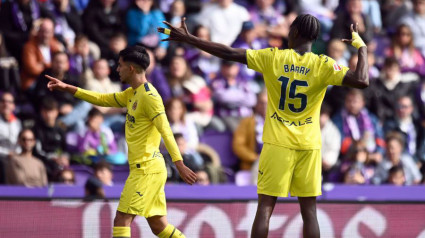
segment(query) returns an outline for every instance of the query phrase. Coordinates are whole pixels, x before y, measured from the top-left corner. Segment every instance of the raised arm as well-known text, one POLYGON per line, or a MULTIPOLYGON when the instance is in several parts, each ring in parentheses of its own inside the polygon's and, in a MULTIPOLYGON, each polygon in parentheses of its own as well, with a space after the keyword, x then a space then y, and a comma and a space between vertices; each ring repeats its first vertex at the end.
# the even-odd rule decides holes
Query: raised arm
POLYGON ((170 29, 158 27, 158 32, 169 35, 169 38, 162 40, 165 41, 174 41, 187 43, 222 59, 231 61, 235 61, 240 63, 247 64, 246 54, 246 50, 244 49, 233 48, 219 43, 215 43, 210 41, 206 41, 199 38, 190 34, 187 29, 185 22, 185 18, 183 16, 181 23, 181 27, 177 28, 173 26, 169 23, 165 21, 164 22, 170 29))
POLYGON ((82 89, 63 82, 55 78, 48 75, 44 75, 50 80, 47 86, 50 91, 57 90, 69 93, 82 100, 86 101, 95 105, 106 107, 115 107, 119 108, 126 107, 126 91, 117 93, 104 94, 82 89))
POLYGON ((358 49, 358 60, 357 65, 355 71, 349 70, 343 80, 342 85, 361 89, 365 88, 369 86, 368 65, 367 52, 367 48, 365 44, 358 34, 358 22, 354 30, 351 24, 352 39, 348 40, 349 39, 343 39, 342 41, 350 43, 358 49))

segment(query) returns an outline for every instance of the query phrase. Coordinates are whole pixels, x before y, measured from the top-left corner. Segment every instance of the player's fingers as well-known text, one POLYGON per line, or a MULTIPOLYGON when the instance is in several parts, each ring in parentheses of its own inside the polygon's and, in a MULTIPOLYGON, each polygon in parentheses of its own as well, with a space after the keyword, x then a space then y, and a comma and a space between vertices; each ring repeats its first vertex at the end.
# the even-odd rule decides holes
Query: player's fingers
POLYGON ((348 42, 350 43, 354 40, 350 39, 342 39, 342 42, 348 42))
POLYGON ((172 29, 175 29, 174 26, 172 26, 169 22, 165 21, 163 21, 163 23, 172 29))
POLYGON ((164 41, 169 41, 173 39, 170 38, 168 38, 160 40, 162 41, 166 42, 164 41))
POLYGON ((354 32, 353 24, 351 24, 350 27, 351 32, 354 32))
POLYGON ((47 77, 48 79, 56 82, 58 79, 55 78, 48 75, 45 75, 46 79, 47 77))
POLYGON ((358 33, 358 24, 359 26, 358 22, 356 22, 355 27, 355 32, 358 33))
POLYGON ((184 30, 186 34, 189 34, 187 27, 185 23, 186 17, 182 17, 181 24, 181 26, 184 30))

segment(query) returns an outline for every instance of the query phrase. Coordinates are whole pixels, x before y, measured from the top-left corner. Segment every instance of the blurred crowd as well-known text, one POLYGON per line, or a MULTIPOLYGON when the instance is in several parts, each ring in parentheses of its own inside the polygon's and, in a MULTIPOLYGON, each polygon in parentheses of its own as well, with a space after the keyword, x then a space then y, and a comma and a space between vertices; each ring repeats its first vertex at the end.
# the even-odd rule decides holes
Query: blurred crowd
MULTIPOLYGON (((130 85, 121 84, 116 70, 119 52, 128 45, 141 44, 148 49, 151 62, 145 75, 162 96, 167 116, 186 164, 198 174, 198 183, 204 185, 219 183, 255 184, 267 101, 262 75, 238 63, 221 60, 207 53, 180 43, 162 41, 166 36, 157 32, 157 27, 165 27, 164 20, 178 27, 184 15, 189 31, 195 36, 234 47, 257 49, 269 47, 286 48, 289 26, 298 14, 308 13, 317 17, 321 24, 321 35, 313 45, 313 52, 330 56, 340 64, 355 70, 357 59, 356 49, 342 42, 342 38, 350 39, 350 24, 359 23, 359 34, 368 45, 370 87, 363 91, 335 86, 328 89, 321 112, 323 182, 354 184, 382 184, 411 185, 424 183, 425 163, 425 0, 210 0, 2 0, 0 6, 0 183, 33 187, 45 186, 49 183, 76 184, 75 165, 90 167, 93 176, 87 180, 86 191, 96 191, 99 186, 113 184, 114 168, 125 167, 127 163, 127 149, 124 136, 125 109, 98 107, 79 100, 68 94, 47 90, 46 73, 72 85, 103 93, 119 92, 130 85), (234 166, 225 166, 226 159, 202 138, 212 132, 231 136, 228 154, 237 157, 238 163, 234 166)), ((182 182, 167 152, 163 149, 170 183, 182 182)))

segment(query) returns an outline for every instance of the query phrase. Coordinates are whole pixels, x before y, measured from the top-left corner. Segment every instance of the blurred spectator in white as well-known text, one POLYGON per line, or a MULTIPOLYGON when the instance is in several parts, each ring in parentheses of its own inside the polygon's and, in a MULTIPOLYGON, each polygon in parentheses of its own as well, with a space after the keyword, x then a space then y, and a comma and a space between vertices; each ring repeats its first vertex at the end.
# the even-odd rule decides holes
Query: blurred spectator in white
POLYGON ((381 31, 382 27, 382 22, 381 11, 380 2, 382 1, 374 0, 365 0, 367 1, 362 1, 362 10, 363 14, 370 16, 371 21, 373 26, 374 32, 378 33, 381 31))
POLYGON ((413 0, 413 11, 409 12, 401 21, 401 23, 408 25, 411 29, 413 33, 413 37, 415 46, 420 50, 423 56, 425 56, 425 0, 413 0))
POLYGON ((81 18, 77 10, 74 5, 69 2, 73 0, 49 0, 51 1, 46 1, 45 5, 48 10, 53 17, 55 24, 54 32, 57 39, 65 45, 67 49, 71 49, 73 46, 75 37, 82 32, 83 26, 81 18))
POLYGON ((392 39, 392 44, 385 52, 387 57, 393 57, 397 59, 402 72, 414 72, 420 74, 425 75, 425 60, 420 51, 415 47, 413 34, 411 29, 408 25, 402 24, 397 27, 395 34, 392 39))
MULTIPOLYGON (((364 41, 367 44, 372 41, 374 32, 372 22, 369 16, 362 13, 362 0, 348 0, 345 6, 345 10, 338 14, 334 22, 331 32, 331 39, 350 39, 351 35, 350 29, 350 25, 358 23, 358 32, 361 37, 364 41)), ((353 51, 356 49, 352 46, 349 51, 353 51)))
POLYGON ((248 11, 243 7, 233 2, 233 0, 217 0, 217 1, 204 6, 198 18, 199 23, 208 28, 209 28, 211 35, 211 41, 221 43, 227 45, 231 45, 234 41, 242 28, 242 24, 244 21, 248 21, 250 17, 248 11))
POLYGON ((325 177, 336 164, 338 160, 339 155, 341 146, 341 135, 338 129, 334 124, 331 119, 331 108, 326 104, 322 104, 320 115, 320 122, 322 143, 322 147, 321 151, 322 155, 322 171, 325 177))
POLYGON ((408 153, 404 153, 404 147, 405 143, 403 139, 403 135, 397 132, 393 132, 388 134, 386 140, 386 151, 385 158, 378 166, 373 179, 373 183, 377 184, 381 184, 388 180, 389 170, 394 166, 401 166, 404 171, 406 181, 406 185, 418 184, 421 181, 422 177, 417 165, 415 164, 414 160, 408 153))
POLYGON ((84 30, 85 34, 89 37, 89 39, 98 45, 103 55, 109 50, 109 39, 116 34, 125 32, 123 17, 123 13, 119 7, 116 0, 91 0, 86 8, 83 13, 82 18, 84 26, 84 30))
POLYGON ((47 18, 38 20, 38 24, 34 24, 34 35, 31 36, 29 40, 25 43, 22 54, 21 82, 21 86, 23 90, 27 90, 35 86, 35 82, 37 78, 46 68, 50 67, 52 60, 52 55, 57 52, 65 50, 63 46, 58 40, 54 38, 54 22, 50 19, 47 18))
POLYGON ((75 174, 73 170, 69 168, 67 168, 62 170, 59 176, 58 182, 67 185, 75 185, 75 174))
POLYGON ((366 143, 366 147, 368 151, 371 162, 379 163, 381 162, 385 144, 381 125, 379 122, 377 117, 365 108, 365 98, 362 90, 356 89, 350 89, 345 98, 345 104, 344 108, 333 116, 332 120, 339 130, 340 132, 342 141, 341 146, 341 154, 345 155, 354 142, 362 140, 366 143))
MULTIPOLYGON (((220 70, 221 59, 210 54, 204 51, 202 51, 196 48, 187 48, 184 57, 189 62, 190 66, 194 73, 199 75, 205 79, 208 82, 215 78, 220 70)), ((193 35, 199 38, 207 41, 211 41, 210 32, 207 27, 201 25, 197 25, 194 30, 193 35)))
POLYGON ((235 131, 241 119, 252 115, 252 109, 256 103, 256 97, 255 92, 247 82, 238 77, 239 71, 239 66, 236 62, 226 61, 222 61, 221 75, 212 81, 211 86, 213 93, 213 99, 215 103, 216 111, 216 115, 222 118, 230 131, 235 131))
POLYGON ((75 37, 75 42, 73 47, 72 52, 69 57, 70 71, 71 74, 82 78, 90 76, 92 75, 91 69, 93 62, 99 58, 100 51, 97 46, 90 42, 87 36, 83 35, 79 35, 75 37))
POLYGON ((414 107, 413 102, 410 95, 406 95, 397 99, 397 101, 395 117, 386 119, 384 122, 384 129, 385 135, 392 131, 397 131, 403 134, 404 137, 406 152, 412 156, 415 156, 418 148, 421 144, 424 138, 424 128, 421 123, 420 119, 415 116, 414 111, 414 107))
POLYGON ((17 147, 18 135, 21 130, 21 123, 19 119, 14 115, 15 105, 15 100, 13 95, 8 92, 1 93, 0 104, 0 157, 4 157, 14 153, 17 147))
POLYGON ((333 20, 334 20, 336 16, 334 12, 336 11, 334 10, 338 7, 339 1, 337 0, 329 0, 325 1, 317 0, 301 0, 300 3, 303 12, 306 13, 313 15, 313 16, 317 17, 321 24, 321 34, 328 34, 331 29, 333 25, 333 20))
POLYGON ((151 0, 133 0, 134 2, 130 8, 127 12, 126 17, 126 22, 128 42, 129 45, 133 45, 137 43, 142 43, 142 44, 151 48, 156 48, 155 52, 155 56, 159 59, 163 59, 165 57, 169 43, 166 41, 160 41, 163 39, 168 38, 165 34, 161 34, 157 31, 157 27, 166 27, 163 21, 165 21, 165 17, 161 11, 157 7, 155 1, 151 0))
POLYGON ((98 109, 94 108, 89 111, 87 121, 87 125, 83 132, 81 137, 78 141, 78 151, 82 154, 84 158, 88 158, 91 162, 96 163, 101 160, 105 160, 112 164, 125 164, 127 160, 124 154, 118 151, 117 144, 115 137, 112 131, 109 127, 101 126, 104 120, 103 115, 98 109))
POLYGON ((185 10, 185 4, 183 0, 176 0, 172 2, 170 10, 170 18, 169 23, 176 27, 180 27, 182 17, 185 15, 186 8, 185 10))
POLYGON ((23 129, 19 134, 18 138, 20 138, 18 142, 22 152, 16 155, 12 155, 8 161, 6 169, 6 176, 7 184, 14 185, 22 185, 28 187, 42 187, 47 186, 47 177, 46 170, 44 165, 38 158, 34 157, 32 152, 35 146, 36 140, 34 134, 31 130, 27 129, 23 129))
POLYGON ((348 68, 348 62, 346 58, 345 57, 347 48, 345 43, 344 43, 339 39, 334 39, 329 42, 327 52, 328 56, 335 60, 339 65, 347 66, 348 68))
POLYGON ((20 61, 21 58, 24 44, 29 40, 32 29, 36 20, 42 17, 49 17, 50 15, 48 11, 36 0, 16 0, 12 1, 3 1, 1 5, 0 12, 0 28, 4 35, 5 39, 6 47, 13 57, 20 61))
MULTIPOLYGON (((107 61, 104 59, 100 59, 94 62, 92 71, 93 73, 93 77, 87 77, 86 80, 85 89, 101 93, 116 93, 121 91, 121 84, 116 82, 112 82, 108 76, 110 71, 107 61)), ((94 105, 93 107, 99 110, 104 116, 104 121, 103 125, 110 128, 115 132, 123 133, 125 121, 126 119, 124 113, 126 112, 126 108, 103 107, 94 105)))
MULTIPOLYGON (((263 89, 257 96, 257 102, 255 106, 254 115, 245 118, 241 120, 238 126, 233 135, 233 141, 232 145, 233 151, 240 161, 240 166, 239 166, 241 170, 251 170, 254 163, 257 163, 263 146, 263 142, 262 140, 264 123, 266 115, 267 105, 268 98, 266 89, 263 89)), ((253 173, 256 174, 256 171, 253 173)))
POLYGON ((389 171, 389 173, 387 183, 392 185, 401 186, 405 185, 406 180, 404 172, 403 167, 399 166, 393 166, 389 171))
POLYGON ((165 111, 171 127, 173 133, 181 133, 186 141, 189 149, 195 150, 199 143, 199 138, 196 126, 192 120, 186 118, 186 108, 182 100, 175 98, 170 98, 165 104, 165 111))
POLYGON ((6 48, 5 41, 3 36, 4 34, 0 31, 0 78, 3 78, 0 81, 0 91, 18 92, 20 88, 20 83, 19 66, 17 61, 14 57, 10 55, 6 48))
POLYGON ((377 80, 373 80, 370 84, 369 88, 366 91, 368 108, 376 115, 378 116, 381 121, 388 119, 394 118, 396 110, 397 105, 395 101, 399 98, 406 95, 413 95, 416 83, 412 82, 403 82, 398 61, 394 58, 391 57, 386 59, 380 76, 377 80))

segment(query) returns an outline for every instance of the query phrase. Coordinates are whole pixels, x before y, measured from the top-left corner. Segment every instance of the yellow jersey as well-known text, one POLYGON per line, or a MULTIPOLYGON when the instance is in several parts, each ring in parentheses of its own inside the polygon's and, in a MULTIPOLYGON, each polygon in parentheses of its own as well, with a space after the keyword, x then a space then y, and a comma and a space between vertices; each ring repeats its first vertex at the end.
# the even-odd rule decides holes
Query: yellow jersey
POLYGON ((247 50, 246 54, 248 67, 263 74, 268 96, 268 101, 267 110, 263 134, 263 142, 298 150, 321 149, 321 136, 319 120, 321 105, 328 85, 341 85, 344 77, 348 70, 348 67, 340 66, 330 57, 323 55, 317 55, 311 52, 301 55, 292 49, 280 50, 276 48, 268 48, 259 50, 247 50))
POLYGON ((172 158, 173 162, 177 161, 182 159, 165 113, 163 102, 161 97, 155 88, 149 83, 145 83, 134 89, 130 87, 124 91, 117 93, 103 94, 78 88, 74 96, 81 99, 96 105, 108 107, 126 107, 127 111, 125 127, 125 136, 128 147, 128 161, 130 165, 137 164, 157 158, 162 158, 159 148, 162 135, 166 147, 172 158))

